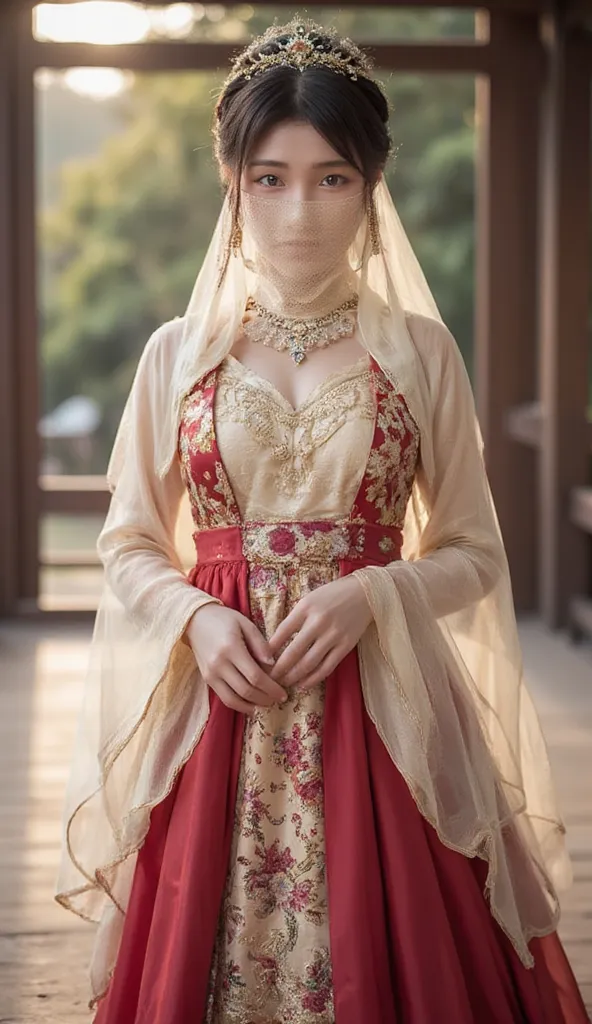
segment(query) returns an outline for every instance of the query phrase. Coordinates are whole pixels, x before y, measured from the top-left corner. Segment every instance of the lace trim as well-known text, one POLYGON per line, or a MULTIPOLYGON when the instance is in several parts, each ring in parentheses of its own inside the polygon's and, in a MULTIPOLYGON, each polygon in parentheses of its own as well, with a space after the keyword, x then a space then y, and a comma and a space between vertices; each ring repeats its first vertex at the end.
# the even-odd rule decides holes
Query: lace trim
POLYGON ((274 385, 234 359, 222 365, 219 376, 216 399, 216 418, 242 424, 259 446, 269 451, 278 463, 278 487, 284 494, 294 494, 306 484, 312 469, 312 458, 316 450, 327 442, 345 422, 352 419, 375 420, 375 400, 371 384, 372 374, 365 356, 356 363, 331 375, 318 385, 298 408, 294 409, 274 385))

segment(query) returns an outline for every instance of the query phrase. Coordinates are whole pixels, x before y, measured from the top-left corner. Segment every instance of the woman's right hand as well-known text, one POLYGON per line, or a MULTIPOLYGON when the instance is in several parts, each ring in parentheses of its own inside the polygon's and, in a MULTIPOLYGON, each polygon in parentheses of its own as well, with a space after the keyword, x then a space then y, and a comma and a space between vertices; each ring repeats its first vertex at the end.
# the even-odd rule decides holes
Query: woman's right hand
POLYGON ((189 621, 185 635, 195 657, 198 669, 204 680, 226 706, 234 710, 250 715, 254 713, 256 706, 267 707, 277 703, 283 703, 287 698, 286 690, 263 670, 260 663, 265 663, 271 668, 275 662, 268 643, 253 622, 236 610, 210 602, 198 609, 189 621))

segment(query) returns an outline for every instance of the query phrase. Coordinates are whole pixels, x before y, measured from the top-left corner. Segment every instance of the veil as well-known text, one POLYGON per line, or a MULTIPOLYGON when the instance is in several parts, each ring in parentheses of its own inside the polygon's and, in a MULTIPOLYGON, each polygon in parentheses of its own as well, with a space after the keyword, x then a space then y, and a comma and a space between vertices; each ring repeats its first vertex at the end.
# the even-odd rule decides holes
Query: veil
MULTIPOLYGON (((487 893, 490 907, 524 964, 532 966, 529 938, 553 932, 559 919, 557 890, 569 884, 571 874, 542 731, 524 681, 507 560, 484 465, 483 448, 469 380, 457 345, 445 326, 382 178, 373 193, 382 250, 373 256, 365 217, 348 257, 358 279, 360 331, 363 343, 406 402, 420 431, 420 461, 405 519, 403 560, 356 570, 375 617, 358 646, 365 707, 423 815, 446 846, 488 862, 487 893)), ((95 999, 105 990, 116 956, 137 854, 148 830, 151 809, 167 795, 202 734, 209 714, 208 694, 182 633, 195 609, 211 598, 188 584, 181 551, 187 535, 185 500, 176 454, 181 403, 195 384, 222 361, 234 343, 252 285, 249 255, 252 240, 243 234, 243 256, 229 255, 232 216, 227 196, 185 314, 156 330, 143 351, 107 469, 112 502, 98 545, 107 577, 95 626, 79 732, 65 810, 63 856, 55 899, 81 916, 100 922, 90 976, 95 999)))

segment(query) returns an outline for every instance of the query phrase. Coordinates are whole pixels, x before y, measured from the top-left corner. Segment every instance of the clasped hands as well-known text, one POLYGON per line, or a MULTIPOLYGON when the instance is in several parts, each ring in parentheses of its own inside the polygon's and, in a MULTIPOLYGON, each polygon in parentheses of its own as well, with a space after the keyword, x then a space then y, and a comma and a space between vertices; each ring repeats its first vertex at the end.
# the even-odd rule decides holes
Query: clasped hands
POLYGON ((229 708, 252 715, 257 707, 286 702, 291 687, 303 690, 311 688, 326 678, 355 646, 372 620, 372 614, 361 584, 350 574, 326 584, 303 596, 267 642, 253 622, 236 610, 212 603, 206 604, 193 615, 186 630, 186 638, 192 649, 200 672, 205 682, 229 708))

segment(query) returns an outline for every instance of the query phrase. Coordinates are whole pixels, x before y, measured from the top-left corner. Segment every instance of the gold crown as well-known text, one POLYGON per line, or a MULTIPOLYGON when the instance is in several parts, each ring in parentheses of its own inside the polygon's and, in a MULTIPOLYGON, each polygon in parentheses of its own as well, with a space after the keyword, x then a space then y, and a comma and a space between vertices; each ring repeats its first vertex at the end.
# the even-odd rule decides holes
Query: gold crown
POLYGON ((341 40, 333 33, 310 21, 296 20, 280 28, 273 26, 246 48, 235 62, 225 85, 241 77, 249 79, 271 68, 282 66, 291 67, 301 71, 311 67, 324 67, 355 80, 359 77, 371 77, 372 65, 363 51, 348 39, 341 40), (271 45, 275 52, 261 52, 271 45))

